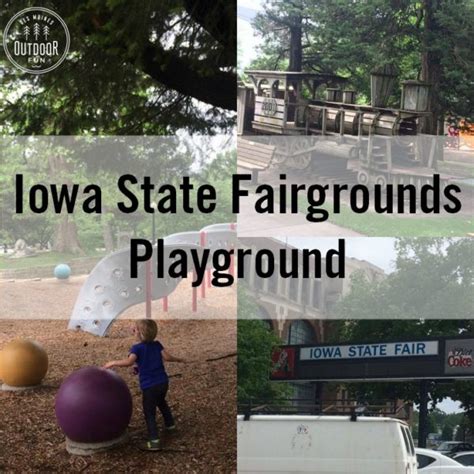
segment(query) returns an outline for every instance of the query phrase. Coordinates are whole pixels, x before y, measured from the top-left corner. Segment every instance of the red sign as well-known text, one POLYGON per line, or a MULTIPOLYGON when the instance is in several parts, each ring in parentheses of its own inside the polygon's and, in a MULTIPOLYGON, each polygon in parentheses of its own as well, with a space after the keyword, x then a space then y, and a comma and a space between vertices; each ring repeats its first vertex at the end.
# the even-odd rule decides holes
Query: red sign
POLYGON ((272 378, 281 378, 279 379, 294 378, 295 360, 295 348, 282 348, 274 351, 272 355, 273 368, 272 373, 272 378))
POLYGON ((461 350, 453 351, 449 352, 447 362, 449 367, 469 368, 473 365, 473 361, 471 353, 465 353, 461 350))

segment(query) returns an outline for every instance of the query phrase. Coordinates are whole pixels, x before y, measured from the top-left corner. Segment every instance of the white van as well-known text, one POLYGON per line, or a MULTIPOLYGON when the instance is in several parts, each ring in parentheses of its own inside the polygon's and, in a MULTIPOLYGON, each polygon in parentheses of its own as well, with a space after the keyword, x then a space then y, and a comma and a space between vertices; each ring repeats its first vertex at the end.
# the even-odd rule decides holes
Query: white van
POLYGON ((262 472, 273 473, 362 474, 417 474, 417 462, 413 441, 408 426, 401 420, 378 417, 359 417, 352 421, 350 416, 253 415, 245 419, 241 414, 237 417, 238 445, 238 473, 257 473, 262 472))

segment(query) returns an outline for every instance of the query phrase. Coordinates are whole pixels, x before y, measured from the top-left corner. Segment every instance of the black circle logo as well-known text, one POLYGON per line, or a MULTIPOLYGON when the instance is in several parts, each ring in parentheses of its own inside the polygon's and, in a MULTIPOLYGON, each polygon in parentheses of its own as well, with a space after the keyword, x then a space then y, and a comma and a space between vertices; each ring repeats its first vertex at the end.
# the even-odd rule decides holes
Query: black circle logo
POLYGON ((30 7, 19 12, 10 19, 4 31, 3 44, 6 55, 13 65, 24 72, 35 74, 41 74, 51 71, 59 66, 64 61, 69 50, 70 42, 70 35, 67 26, 61 17, 53 11, 43 7, 30 7))

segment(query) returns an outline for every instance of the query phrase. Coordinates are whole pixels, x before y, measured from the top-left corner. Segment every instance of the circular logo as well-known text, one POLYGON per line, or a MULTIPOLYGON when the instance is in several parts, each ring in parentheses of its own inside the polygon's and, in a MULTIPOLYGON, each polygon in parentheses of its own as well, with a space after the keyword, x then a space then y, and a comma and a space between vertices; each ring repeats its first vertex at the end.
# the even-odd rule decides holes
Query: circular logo
POLYGON ((53 11, 43 7, 30 7, 19 12, 10 19, 4 31, 3 44, 6 55, 12 64, 22 71, 33 74, 43 74, 56 68, 64 61, 69 50, 70 42, 69 30, 61 17, 53 11))
POLYGON ((262 111, 265 116, 272 116, 276 115, 278 107, 278 105, 275 99, 273 98, 269 98, 265 97, 263 101, 262 106, 262 111))

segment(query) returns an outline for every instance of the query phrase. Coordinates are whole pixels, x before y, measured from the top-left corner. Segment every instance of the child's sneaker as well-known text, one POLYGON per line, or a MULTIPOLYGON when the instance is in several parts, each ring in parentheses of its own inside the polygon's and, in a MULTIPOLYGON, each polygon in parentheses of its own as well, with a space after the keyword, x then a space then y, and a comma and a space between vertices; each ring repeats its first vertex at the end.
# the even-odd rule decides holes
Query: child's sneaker
POLYGON ((144 451, 159 451, 161 448, 160 442, 157 438, 157 440, 150 440, 140 445, 139 448, 140 449, 144 451))
POLYGON ((168 431, 172 431, 176 430, 176 425, 174 424, 170 426, 165 426, 165 430, 168 431))

